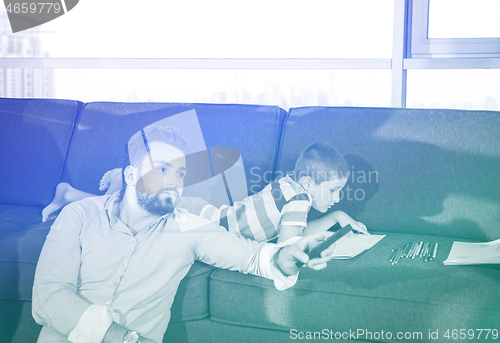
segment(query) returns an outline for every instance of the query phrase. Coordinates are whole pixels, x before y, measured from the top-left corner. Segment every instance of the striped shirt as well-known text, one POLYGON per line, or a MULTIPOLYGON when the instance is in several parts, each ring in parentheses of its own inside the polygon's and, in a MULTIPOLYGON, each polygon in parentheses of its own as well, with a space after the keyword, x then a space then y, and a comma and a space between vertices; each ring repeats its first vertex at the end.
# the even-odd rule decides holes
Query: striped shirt
POLYGON ((207 204, 198 215, 212 221, 217 222, 228 230, 246 238, 260 242, 267 242, 273 240, 278 236, 281 225, 290 225, 303 227, 307 227, 307 216, 311 206, 311 200, 309 195, 302 186, 297 183, 287 176, 269 184, 260 192, 235 203, 230 207, 225 205, 220 208, 207 204))

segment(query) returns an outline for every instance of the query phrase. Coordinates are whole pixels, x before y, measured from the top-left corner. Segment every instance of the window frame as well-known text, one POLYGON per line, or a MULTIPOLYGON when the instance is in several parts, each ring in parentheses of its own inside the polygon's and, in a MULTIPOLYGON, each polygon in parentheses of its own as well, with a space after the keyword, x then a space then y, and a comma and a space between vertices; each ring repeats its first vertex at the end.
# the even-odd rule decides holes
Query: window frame
POLYGON ((410 45, 409 58, 448 58, 465 57, 469 58, 500 57, 500 38, 428 38, 429 18, 429 8, 430 0, 411 0, 410 13, 411 22, 410 25, 411 28, 409 37, 410 45))

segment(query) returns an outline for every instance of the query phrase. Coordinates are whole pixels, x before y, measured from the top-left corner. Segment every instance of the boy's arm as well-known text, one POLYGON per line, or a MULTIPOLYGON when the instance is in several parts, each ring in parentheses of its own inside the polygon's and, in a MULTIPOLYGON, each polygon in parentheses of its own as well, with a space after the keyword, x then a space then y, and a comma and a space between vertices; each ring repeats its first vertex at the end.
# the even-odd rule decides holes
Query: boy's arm
POLYGON ((334 211, 322 217, 309 222, 303 232, 303 236, 304 236, 327 230, 334 225, 338 223, 343 227, 349 224, 353 227, 353 229, 365 235, 369 235, 366 227, 363 223, 353 220, 349 215, 344 212, 340 211, 334 211))
MULTIPOLYGON (((281 225, 280 228, 278 239, 277 243, 281 243, 284 242, 293 237, 302 236, 302 235, 304 228, 303 226, 295 225, 281 225)), ((325 231, 327 230, 322 230, 325 231)))

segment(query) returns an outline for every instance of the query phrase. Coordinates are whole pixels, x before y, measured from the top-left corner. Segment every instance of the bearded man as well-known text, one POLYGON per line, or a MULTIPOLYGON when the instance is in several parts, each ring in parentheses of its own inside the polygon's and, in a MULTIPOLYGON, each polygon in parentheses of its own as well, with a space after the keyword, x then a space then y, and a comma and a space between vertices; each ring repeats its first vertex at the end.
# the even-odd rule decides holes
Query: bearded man
POLYGON ((316 246, 331 233, 324 233, 299 239, 284 245, 263 244, 241 238, 210 222, 175 207, 181 197, 186 169, 185 143, 180 134, 171 129, 153 126, 141 131, 132 137, 126 147, 128 160, 123 169, 124 188, 115 194, 89 198, 69 204, 62 211, 51 227, 38 262, 33 291, 33 315, 36 321, 43 326, 38 342, 108 343, 161 342, 170 318, 170 309, 179 284, 196 260, 222 268, 255 274, 274 280, 276 287, 281 290, 290 287, 295 283, 298 273, 297 260, 308 264, 310 268, 323 269, 328 258, 310 260, 303 250, 316 246))

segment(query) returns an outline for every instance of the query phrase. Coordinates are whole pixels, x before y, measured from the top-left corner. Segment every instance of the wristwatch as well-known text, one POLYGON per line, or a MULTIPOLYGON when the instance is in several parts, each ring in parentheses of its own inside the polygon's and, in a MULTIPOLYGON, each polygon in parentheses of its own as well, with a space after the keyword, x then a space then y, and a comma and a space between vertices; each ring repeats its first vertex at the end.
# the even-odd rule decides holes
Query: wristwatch
POLYGON ((140 335, 137 332, 133 331, 127 331, 124 336, 123 339, 123 343, 141 343, 140 339, 140 335))

